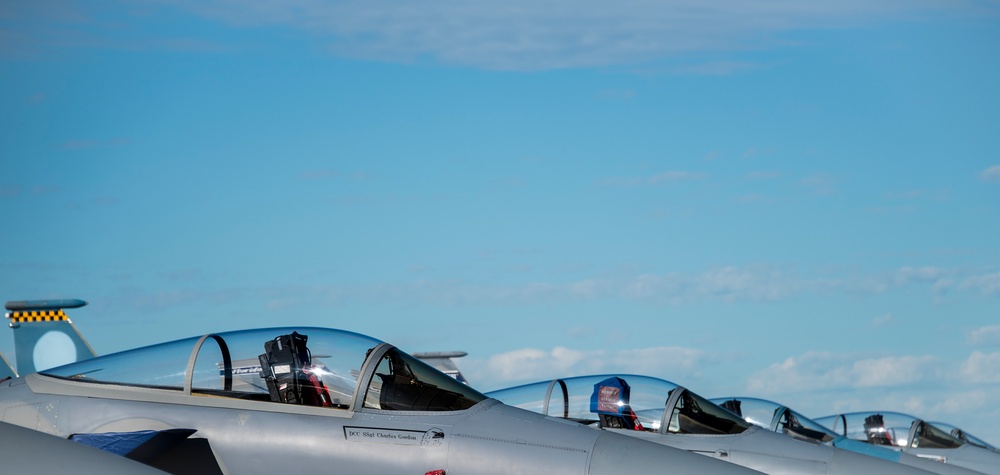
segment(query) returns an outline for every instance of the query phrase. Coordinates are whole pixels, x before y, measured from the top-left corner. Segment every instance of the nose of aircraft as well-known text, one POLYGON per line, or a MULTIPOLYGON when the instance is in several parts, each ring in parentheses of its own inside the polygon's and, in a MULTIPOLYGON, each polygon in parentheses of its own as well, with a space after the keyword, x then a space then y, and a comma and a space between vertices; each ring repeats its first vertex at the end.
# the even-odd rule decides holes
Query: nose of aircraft
POLYGON ((705 456, 639 439, 629 437, 602 430, 595 444, 588 474, 593 475, 648 474, 685 473, 708 475, 761 475, 761 473, 747 468, 705 456))
POLYGON ((924 470, 894 462, 836 448, 829 464, 828 475, 852 475, 869 473, 883 475, 932 475, 932 473, 924 470))

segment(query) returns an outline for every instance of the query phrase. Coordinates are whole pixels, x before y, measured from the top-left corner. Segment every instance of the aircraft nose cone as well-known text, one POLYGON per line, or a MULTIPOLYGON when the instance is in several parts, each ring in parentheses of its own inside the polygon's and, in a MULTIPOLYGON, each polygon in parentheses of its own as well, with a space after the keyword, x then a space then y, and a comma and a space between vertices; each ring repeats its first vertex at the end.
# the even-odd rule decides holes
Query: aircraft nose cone
POLYGON ((589 471, 589 475, 653 474, 682 473, 724 475, 761 475, 759 472, 740 466, 701 455, 639 439, 605 431, 601 431, 593 450, 589 471))
POLYGON ((828 475, 852 475, 869 473, 883 475, 931 475, 932 472, 925 471, 917 468, 869 456, 840 449, 836 449, 829 465, 828 475))

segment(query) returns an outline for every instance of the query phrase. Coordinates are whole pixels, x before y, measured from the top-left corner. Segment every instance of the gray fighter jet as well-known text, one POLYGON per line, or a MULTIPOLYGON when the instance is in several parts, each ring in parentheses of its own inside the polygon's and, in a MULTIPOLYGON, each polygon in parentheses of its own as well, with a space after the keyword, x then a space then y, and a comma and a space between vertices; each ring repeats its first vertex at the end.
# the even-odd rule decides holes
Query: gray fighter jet
POLYGON ((893 412, 875 411, 826 416, 814 420, 840 435, 874 445, 888 447, 992 475, 1000 475, 1000 453, 971 444, 965 443, 942 430, 913 416, 893 412))
POLYGON ((982 473, 953 465, 946 464, 887 448, 868 444, 839 435, 818 423, 785 406, 771 401, 755 398, 741 398, 728 397, 711 399, 712 402, 742 417, 748 422, 772 431, 784 434, 794 438, 823 444, 899 463, 942 475, 977 475, 982 473))
POLYGON ((604 428, 608 431, 683 449, 776 475, 877 473, 882 475, 897 474, 930 474, 928 472, 879 459, 822 445, 795 440, 748 423, 740 417, 710 402, 685 388, 664 380, 645 376, 612 374, 551 380, 491 392, 487 395, 511 405, 543 414, 604 428))
POLYGON ((388 344, 360 334, 330 329, 293 327, 218 333, 102 356, 0 382, 0 417, 6 422, 131 456, 141 451, 142 459, 171 473, 244 474, 275 473, 377 473, 438 475, 516 473, 560 474, 687 473, 746 475, 758 472, 667 447, 521 410, 491 399, 388 344))

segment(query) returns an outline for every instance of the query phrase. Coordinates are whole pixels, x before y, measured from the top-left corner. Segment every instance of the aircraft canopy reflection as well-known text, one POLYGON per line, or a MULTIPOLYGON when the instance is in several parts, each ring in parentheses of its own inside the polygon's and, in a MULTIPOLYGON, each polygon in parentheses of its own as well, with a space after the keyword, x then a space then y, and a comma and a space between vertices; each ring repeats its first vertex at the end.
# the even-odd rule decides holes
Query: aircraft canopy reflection
MULTIPOLYGON (((262 364, 261 345, 278 333, 299 334, 292 328, 241 331, 180 340, 81 361, 40 372, 44 375, 71 380, 180 391, 187 393, 276 402, 288 402, 287 395, 272 395, 262 374, 270 374, 271 369, 262 364)), ((474 389, 428 367, 408 354, 392 349, 382 356, 376 370, 378 377, 373 378, 362 393, 364 407, 390 410, 454 411, 468 408, 487 398, 474 389), (403 380, 417 382, 404 392, 395 382, 403 380)), ((355 406, 361 366, 370 350, 379 345, 380 341, 352 332, 322 328, 309 328, 307 332, 308 356, 307 371, 312 381, 303 381, 304 391, 320 392, 319 398, 301 394, 297 403, 348 410, 355 406)), ((276 374, 286 371, 290 368, 278 368, 276 374)))
MULTIPOLYGON (((665 380, 639 375, 621 375, 631 390, 627 402, 617 403, 625 417, 619 418, 604 417, 603 426, 619 423, 615 420, 630 419, 634 422, 632 428, 653 432, 687 434, 739 434, 752 426, 748 422, 685 388, 665 380)), ((603 418, 592 405, 592 396, 598 383, 609 378, 609 374, 561 379, 531 384, 490 392, 489 396, 518 407, 553 416, 588 424, 598 424, 603 418)))
POLYGON ((872 445, 837 434, 830 429, 781 404, 772 401, 756 398, 736 397, 712 398, 711 401, 743 417, 749 422, 763 428, 801 440, 811 441, 917 468, 941 475, 976 475, 981 473, 953 465, 943 463, 903 452, 895 448, 872 445))
POLYGON ((771 401, 754 398, 714 398, 712 402, 721 406, 742 417, 749 422, 772 431, 781 433, 797 438, 825 443, 831 442, 838 437, 834 432, 787 407, 771 401))
POLYGON ((796 440, 753 425, 742 418, 683 387, 661 379, 638 375, 607 374, 556 379, 490 392, 486 395, 516 407, 602 429, 606 432, 618 433, 715 458, 773 475, 826 475, 840 473, 872 473, 904 475, 929 474, 922 470, 812 442, 796 440))
POLYGON ((971 444, 967 444, 944 430, 913 416, 896 412, 874 411, 833 415, 815 419, 815 421, 831 429, 837 434, 873 445, 894 448, 919 456, 933 459, 993 475, 1000 475, 1000 453, 971 444))

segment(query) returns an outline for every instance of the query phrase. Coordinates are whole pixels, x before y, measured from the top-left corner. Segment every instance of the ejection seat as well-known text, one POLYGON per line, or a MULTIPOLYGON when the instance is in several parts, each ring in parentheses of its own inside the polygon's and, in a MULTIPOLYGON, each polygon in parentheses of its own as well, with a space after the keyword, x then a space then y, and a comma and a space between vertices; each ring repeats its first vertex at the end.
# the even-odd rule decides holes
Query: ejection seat
POLYGON ((316 368, 312 365, 311 353, 306 345, 308 336, 294 332, 288 335, 282 335, 264 343, 265 354, 258 355, 261 367, 260 377, 266 382, 271 401, 284 403, 325 407, 331 406, 331 400, 328 390, 316 373, 316 368))
POLYGON ((868 443, 874 445, 889 446, 893 446, 892 435, 885 426, 882 414, 874 414, 865 418, 864 428, 868 443))

